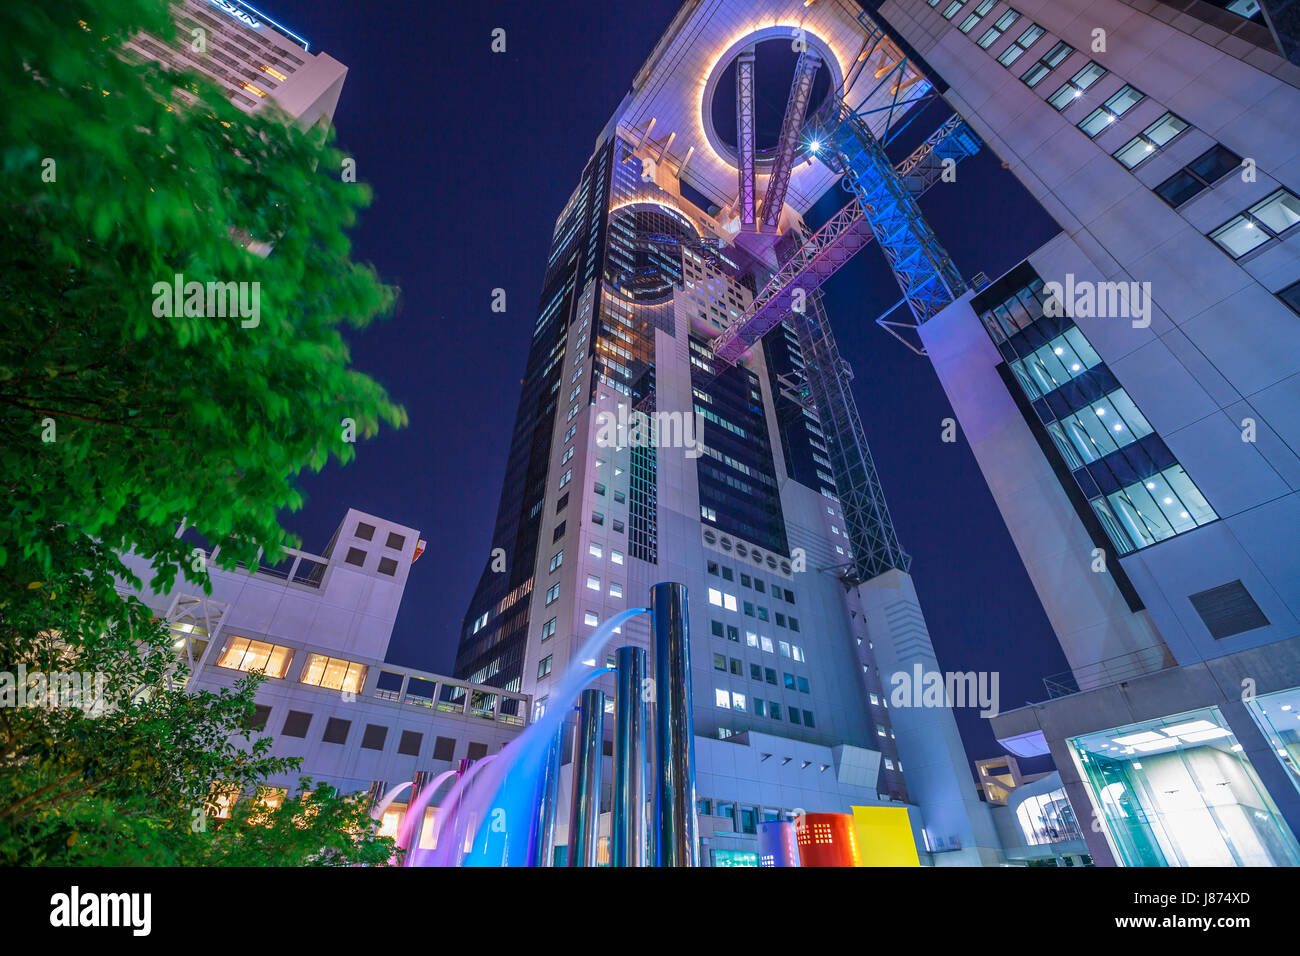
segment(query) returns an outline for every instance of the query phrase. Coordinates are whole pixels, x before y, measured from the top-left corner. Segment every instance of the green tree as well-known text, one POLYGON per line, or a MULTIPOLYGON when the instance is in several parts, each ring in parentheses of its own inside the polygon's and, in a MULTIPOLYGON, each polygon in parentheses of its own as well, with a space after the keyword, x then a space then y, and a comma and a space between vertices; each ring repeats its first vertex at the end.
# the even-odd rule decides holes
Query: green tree
MULTIPOLYGON (((68 668, 105 673, 112 713, 0 706, 0 850, 12 862, 62 862, 93 861, 85 848, 140 846, 140 858, 205 862, 249 820, 242 812, 200 842, 183 817, 221 786, 254 787, 268 775, 292 769, 267 757, 265 742, 228 742, 234 712, 252 711, 252 685, 226 697, 184 694, 168 633, 122 585, 167 591, 179 574, 208 589, 206 570, 174 532, 182 520, 220 549, 223 566, 277 560, 295 541, 279 522, 283 512, 301 507, 300 474, 354 456, 343 422, 361 439, 407 420, 380 385, 352 368, 344 333, 390 311, 397 295, 368 265, 352 261, 346 231, 371 198, 367 186, 341 180, 343 159, 324 128, 301 129, 269 104, 250 116, 198 75, 173 72, 124 51, 124 42, 143 31, 170 43, 179 41, 165 0, 78 0, 72 4, 0 4, 0 359, 0 670, 68 668), (258 323, 159 309, 155 287, 179 274, 187 281, 258 284, 258 323), (118 558, 126 550, 148 559, 154 577, 137 581, 118 558), (130 829, 136 844, 106 839, 130 829), (254 254, 253 242, 274 245, 270 255, 254 254)), ((347 801, 317 790, 311 818, 323 820, 347 801)), ((269 838, 230 851, 249 863, 269 838)), ((366 834, 349 810, 338 832, 366 834)))

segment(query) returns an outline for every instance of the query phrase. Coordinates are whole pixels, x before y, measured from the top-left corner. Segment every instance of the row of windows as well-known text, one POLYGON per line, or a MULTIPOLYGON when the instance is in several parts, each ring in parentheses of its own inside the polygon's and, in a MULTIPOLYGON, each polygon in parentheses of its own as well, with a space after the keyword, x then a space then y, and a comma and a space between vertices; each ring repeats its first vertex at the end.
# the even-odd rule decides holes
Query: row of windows
MULTIPOLYGON (((289 709, 281 728, 281 736, 305 740, 314 717, 312 713, 289 709)), ((320 738, 323 743, 345 745, 350 735, 352 721, 336 717, 328 717, 320 738)), ((383 751, 387 743, 389 728, 383 725, 366 723, 359 746, 364 749, 383 751)), ((403 730, 398 739, 396 754, 419 757, 422 753, 424 733, 412 730, 403 730)), ((457 742, 455 738, 436 736, 430 756, 435 760, 453 761, 457 742)), ((258 705, 250 728, 265 729, 273 709, 265 705, 258 705)), ((488 744, 470 741, 465 755, 470 759, 481 759, 488 755, 488 744)))
MULTIPOLYGON (((714 668, 738 676, 744 677, 744 664, 741 660, 718 653, 714 653, 713 658, 714 668)), ((751 662, 749 669, 751 679, 777 686, 777 670, 751 662)), ((807 678, 784 672, 783 678, 784 688, 810 694, 810 685, 807 678)))
MULTIPOLYGON (((708 599, 710 604, 731 611, 738 611, 737 597, 714 588, 708 588, 708 599)), ((769 622, 769 608, 758 606, 746 600, 743 604, 743 612, 746 616, 755 617, 759 620, 765 622, 769 622)), ((788 617, 780 612, 775 612, 776 623, 798 633, 800 627, 798 619, 792 616, 788 617)))
MULTIPOLYGON (((774 720, 781 720, 783 704, 754 697, 752 703, 748 702, 746 694, 721 688, 715 688, 715 705, 719 708, 747 712, 752 705, 752 712, 757 716, 769 717, 774 720)), ((786 705, 785 710, 787 718, 791 723, 812 728, 816 726, 813 713, 808 710, 786 705)))
MULTIPOLYGON (((785 641, 780 641, 774 646, 773 640, 767 636, 760 636, 755 631, 746 630, 746 642, 747 646, 760 649, 768 653, 775 653, 778 646, 780 655, 804 663, 806 659, 802 646, 785 641)), ((715 637, 724 638, 739 644, 740 638, 740 632, 738 627, 731 625, 724 626, 722 622, 715 620, 711 620, 711 632, 715 637)))
MULTIPOLYGON (((245 672, 259 672, 274 678, 283 679, 288 671, 295 652, 291 648, 242 637, 229 637, 215 663, 220 667, 245 672)), ((358 694, 364 685, 368 667, 362 664, 310 652, 298 682, 358 694)))
MULTIPOLYGON (((761 578, 741 572, 740 577, 740 582, 743 587, 751 587, 761 594, 767 593, 767 585, 761 578)), ((710 575, 721 576, 723 580, 734 581, 734 573, 732 567, 722 566, 717 562, 709 561, 707 565, 707 570, 710 575)), ((783 599, 790 604, 795 604, 795 595, 791 589, 785 588, 774 582, 771 586, 770 592, 772 597, 777 600, 783 599)))

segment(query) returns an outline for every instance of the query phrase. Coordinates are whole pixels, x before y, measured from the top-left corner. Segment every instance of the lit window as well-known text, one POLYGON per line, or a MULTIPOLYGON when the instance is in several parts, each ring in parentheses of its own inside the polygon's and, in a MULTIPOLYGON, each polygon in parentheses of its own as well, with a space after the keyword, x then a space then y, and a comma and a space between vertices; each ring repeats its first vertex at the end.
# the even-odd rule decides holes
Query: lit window
POLYGON ((1114 158, 1128 169, 1134 168, 1180 133, 1188 128, 1188 123, 1170 112, 1166 112, 1156 121, 1114 153, 1114 158))
POLYGON ((1106 74, 1105 68, 1094 62, 1090 61, 1047 100, 1057 111, 1062 111, 1072 103, 1081 98, 1088 89, 1099 79, 1106 74))
POLYGON ((770 653, 774 653, 774 646, 770 637, 764 636, 760 638, 761 645, 761 649, 766 652, 770 653))
POLYGON ((357 694, 362 689, 368 669, 366 665, 313 653, 308 655, 307 664, 300 679, 301 683, 357 694))
POLYGON ((552 573, 562 565, 563 557, 563 548, 554 554, 550 560, 549 569, 552 573))
POLYGON ((732 709, 742 711, 746 711, 746 695, 734 691, 731 692, 732 704, 732 709))
POLYGON ((294 653, 292 649, 264 642, 231 635, 227 640, 216 662, 220 667, 247 672, 261 672, 270 677, 281 678, 285 676, 294 653))
POLYGON ((715 688, 715 705, 721 708, 730 709, 730 694, 728 690, 720 688, 715 688))
POLYGON ((708 588, 708 598, 710 605, 721 607, 722 605, 722 594, 720 590, 712 588, 708 588))
POLYGON ((551 673, 552 665, 552 654, 539 661, 537 672, 537 678, 541 679, 547 676, 551 673))
POLYGON ((1127 84, 1106 100, 1103 106, 1095 110, 1077 125, 1088 137, 1095 137, 1110 125, 1115 122, 1144 98, 1144 94, 1127 84))
POLYGON ((1300 199, 1285 189, 1279 189, 1265 199, 1248 210, 1212 232, 1209 237, 1233 258, 1239 258, 1300 222, 1300 199))
POLYGON ((545 604, 548 606, 558 599, 560 587, 559 582, 549 587, 546 593, 546 599, 545 604))
POLYGON ((616 598, 621 598, 623 595, 623 588, 621 584, 617 583, 611 583, 609 587, 609 595, 616 598))
POLYGON ((552 637, 556 631, 557 619, 553 617, 542 626, 541 635, 541 641, 545 641, 552 637))
POLYGON ((624 563, 624 557, 621 551, 615 550, 611 550, 611 560, 612 564, 621 565, 624 563))
POLYGON ((724 594, 724 606, 726 610, 733 611, 737 611, 737 600, 735 596, 730 594, 724 594))
POLYGON ((600 579, 597 575, 588 574, 586 580, 586 585, 589 590, 600 591, 601 589, 601 584, 600 579))
POLYGON ((590 556, 597 558, 601 558, 603 553, 603 546, 599 543, 593 542, 589 544, 588 552, 590 556))
POLYGON ((584 615, 584 624, 588 626, 597 626, 599 623, 598 615, 592 611, 586 611, 584 615))

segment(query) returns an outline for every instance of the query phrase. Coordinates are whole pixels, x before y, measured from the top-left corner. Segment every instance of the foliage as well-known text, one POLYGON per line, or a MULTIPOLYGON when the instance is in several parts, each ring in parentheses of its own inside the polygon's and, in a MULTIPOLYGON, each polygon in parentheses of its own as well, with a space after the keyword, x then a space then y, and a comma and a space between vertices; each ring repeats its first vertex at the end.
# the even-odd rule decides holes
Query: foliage
MULTIPOLYGON (((113 708, 93 716, 76 710, 0 707, 0 856, 6 862, 97 862, 121 857, 150 862, 259 862, 259 851, 300 863, 311 856, 302 847, 330 828, 319 821, 339 817, 334 833, 363 832, 355 813, 339 795, 317 789, 309 826, 284 830, 304 814, 296 799, 253 839, 243 812, 198 838, 187 815, 221 785, 249 786, 294 768, 267 756, 265 738, 236 747, 226 736, 253 706, 252 685, 224 695, 183 694, 168 631, 122 585, 168 592, 179 574, 207 589, 207 570, 175 532, 180 522, 220 547, 224 566, 277 559, 293 541, 279 515, 301 506, 300 474, 354 456, 341 422, 351 418, 361 439, 407 419, 379 384, 352 368, 344 334, 391 310, 397 293, 352 256, 346 231, 371 199, 367 187, 341 178, 342 158, 324 129, 300 129, 272 105, 247 115, 199 75, 171 71, 125 52, 124 43, 144 30, 164 43, 182 44, 163 0, 79 0, 0 7, 0 354, 0 671, 69 669, 105 673, 113 708), (187 281, 258 283, 258 323, 157 309, 157 285, 179 274, 187 281), (118 556, 128 550, 148 560, 153 578, 135 580, 118 556)), ((326 858, 350 859, 347 847, 322 837, 326 858)))

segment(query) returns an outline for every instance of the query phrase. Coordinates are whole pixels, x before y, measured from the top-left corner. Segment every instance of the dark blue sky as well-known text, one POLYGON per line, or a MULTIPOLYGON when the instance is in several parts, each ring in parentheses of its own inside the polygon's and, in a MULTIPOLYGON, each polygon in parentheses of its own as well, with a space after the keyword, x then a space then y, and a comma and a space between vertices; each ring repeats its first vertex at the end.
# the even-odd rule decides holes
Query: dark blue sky
MULTIPOLYGON (((410 411, 411 425, 360 446, 354 464, 303 479, 308 505, 286 521, 310 551, 323 548, 349 505, 419 528, 429 548, 413 569, 388 657, 396 663, 449 673, 463 613, 487 556, 517 398, 554 219, 568 198, 601 130, 678 6, 677 0, 611 4, 596 2, 434 4, 387 0, 366 4, 336 0, 266 0, 265 11, 350 68, 335 120, 340 143, 376 196, 354 233, 355 253, 403 290, 401 311, 353 338, 354 364, 383 383, 410 411), (507 53, 490 52, 491 30, 507 30, 507 53), (490 311, 492 289, 507 290, 507 312, 490 311)), ((873 324, 900 295, 880 249, 869 248, 826 284, 826 304, 843 353, 855 370, 854 390, 901 541, 914 558, 912 571, 941 665, 946 670, 1000 670, 1003 709, 1043 697, 1041 677, 1067 669, 1052 632, 967 446, 940 442, 941 420, 952 413, 932 368, 873 324)), ((958 183, 933 189, 922 205, 963 274, 996 277, 1050 237, 1056 228, 988 151, 960 166, 958 183)), ((1000 753, 984 722, 969 710, 957 715, 971 759, 1000 753)), ((848 197, 837 190, 818 209, 828 215, 848 197)), ((928 113, 922 135, 947 115, 941 105, 928 113)))

